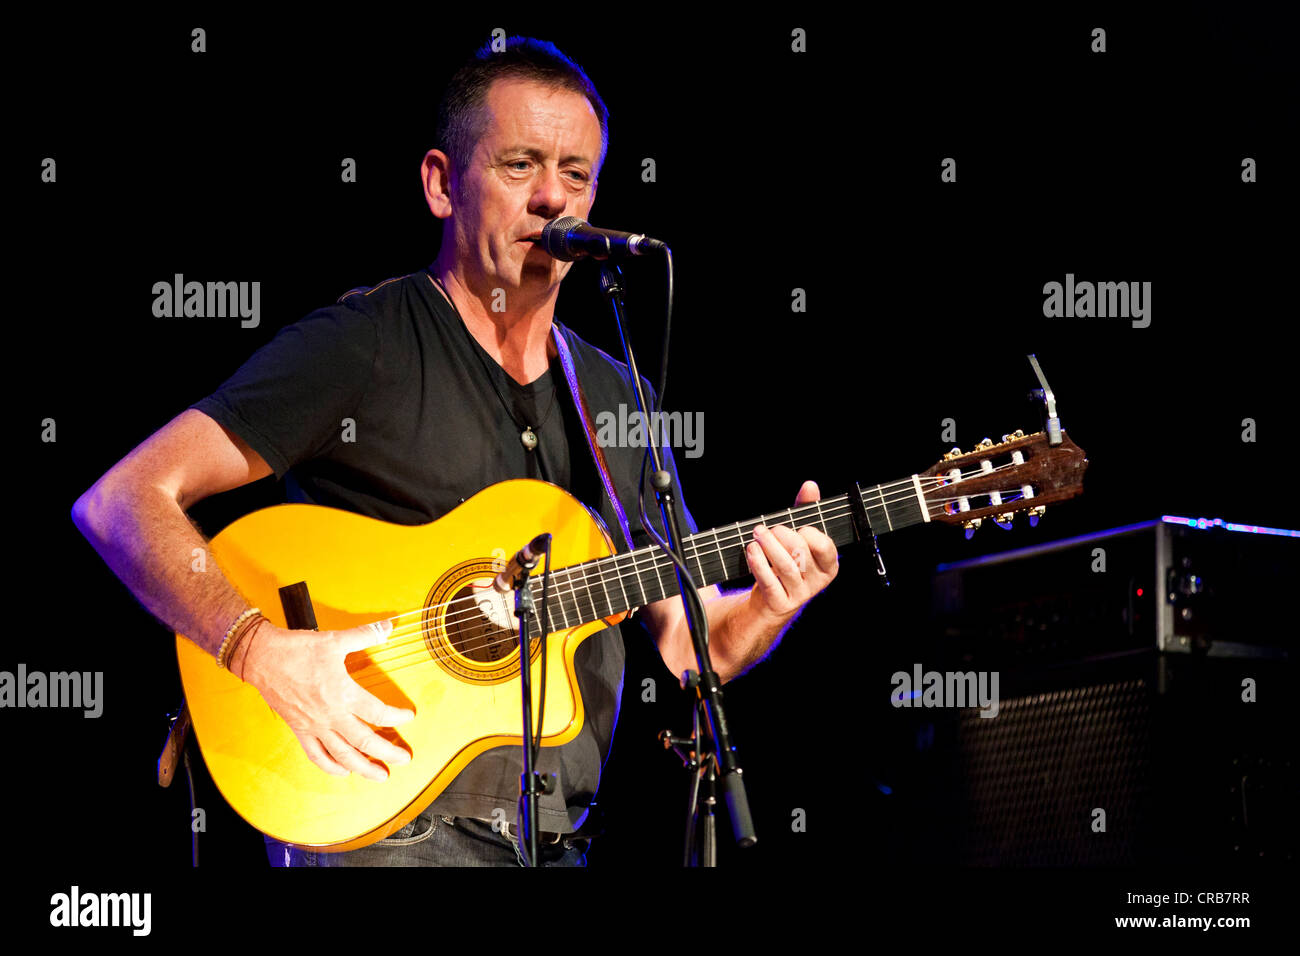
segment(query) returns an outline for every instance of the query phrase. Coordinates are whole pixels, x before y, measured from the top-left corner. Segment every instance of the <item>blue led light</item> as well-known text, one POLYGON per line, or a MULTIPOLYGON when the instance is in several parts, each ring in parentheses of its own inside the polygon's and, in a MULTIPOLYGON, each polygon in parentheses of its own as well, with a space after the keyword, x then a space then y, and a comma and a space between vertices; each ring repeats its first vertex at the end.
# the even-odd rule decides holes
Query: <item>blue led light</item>
POLYGON ((1247 524, 1242 524, 1227 522, 1220 518, 1210 519, 1203 518, 1197 519, 1165 515, 1160 519, 1167 523, 1177 524, 1202 529, 1213 527, 1233 531, 1261 534, 1268 534, 1300 538, 1300 530, 1279 529, 1247 524))
POLYGON ((1163 515, 1158 519, 1147 521, 1044 543, 1012 551, 1002 552, 956 562, 939 563, 936 567, 936 573, 965 568, 994 565, 1006 561, 1053 552, 1092 541, 1103 541, 1118 535, 1148 529, 1162 522, 1195 528, 1221 528, 1225 530, 1300 538, 1300 531, 1226 522, 1221 519, 1199 519, 1168 515, 1163 515))

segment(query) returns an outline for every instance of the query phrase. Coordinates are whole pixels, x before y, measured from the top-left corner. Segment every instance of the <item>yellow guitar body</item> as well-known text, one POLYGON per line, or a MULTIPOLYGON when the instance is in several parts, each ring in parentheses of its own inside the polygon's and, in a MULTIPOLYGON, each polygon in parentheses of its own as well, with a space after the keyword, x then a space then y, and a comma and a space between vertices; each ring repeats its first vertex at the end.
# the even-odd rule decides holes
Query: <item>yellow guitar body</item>
MULTIPOLYGON (((216 665, 213 656, 177 634, 179 667, 198 742, 214 782, 233 809, 257 829, 283 842, 330 851, 354 849, 380 840, 416 818, 470 761, 491 747, 522 744, 518 637, 500 629, 500 602, 496 603, 497 626, 475 608, 496 600, 487 586, 508 557, 543 530, 553 534, 552 565, 557 569, 614 553, 611 540, 597 517, 562 489, 540 481, 514 480, 488 487, 431 525, 401 526, 317 505, 284 505, 261 510, 234 522, 211 541, 211 550, 222 570, 249 603, 277 625, 286 626, 278 588, 305 581, 320 630, 342 629, 382 619, 397 618, 388 641, 347 658, 352 677, 386 703, 413 709, 417 717, 398 728, 379 732, 405 743, 413 757, 408 765, 391 766, 385 782, 326 774, 308 759, 295 735, 252 686, 216 665)), ((574 669, 575 650, 588 635, 625 617, 627 612, 548 634, 543 746, 558 746, 576 737, 584 716, 574 669)), ((531 666, 535 719, 540 689, 540 639, 533 637, 531 666)))

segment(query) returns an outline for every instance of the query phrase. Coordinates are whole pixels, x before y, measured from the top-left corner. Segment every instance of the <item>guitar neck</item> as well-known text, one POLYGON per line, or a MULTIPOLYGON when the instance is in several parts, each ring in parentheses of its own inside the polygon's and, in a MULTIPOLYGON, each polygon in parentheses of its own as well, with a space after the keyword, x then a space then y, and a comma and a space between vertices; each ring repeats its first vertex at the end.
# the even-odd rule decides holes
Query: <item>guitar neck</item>
MULTIPOLYGON (((547 604, 552 629, 572 627, 680 594, 674 563, 654 545, 560 569, 552 573, 547 604)), ((757 525, 783 525, 797 529, 811 527, 823 531, 839 548, 856 540, 854 512, 858 510, 852 493, 691 534, 683 540, 684 562, 700 587, 743 577, 749 573, 745 550, 757 525)), ((929 521, 916 476, 861 490, 859 517, 877 534, 929 521)), ((534 578, 530 585, 538 602, 541 596, 541 578, 534 578)))

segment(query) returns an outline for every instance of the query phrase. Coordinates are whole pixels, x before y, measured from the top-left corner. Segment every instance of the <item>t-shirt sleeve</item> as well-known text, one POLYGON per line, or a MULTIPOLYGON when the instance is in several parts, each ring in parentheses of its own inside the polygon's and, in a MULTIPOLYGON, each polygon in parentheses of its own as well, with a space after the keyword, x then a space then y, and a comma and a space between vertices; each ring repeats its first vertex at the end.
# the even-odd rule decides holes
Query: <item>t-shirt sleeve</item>
POLYGON ((379 352, 379 331, 373 315, 342 303, 315 312, 280 331, 271 341, 257 351, 216 391, 192 405, 238 435, 260 454, 280 479, 296 463, 320 455, 343 437, 344 420, 354 415, 373 377, 379 352))

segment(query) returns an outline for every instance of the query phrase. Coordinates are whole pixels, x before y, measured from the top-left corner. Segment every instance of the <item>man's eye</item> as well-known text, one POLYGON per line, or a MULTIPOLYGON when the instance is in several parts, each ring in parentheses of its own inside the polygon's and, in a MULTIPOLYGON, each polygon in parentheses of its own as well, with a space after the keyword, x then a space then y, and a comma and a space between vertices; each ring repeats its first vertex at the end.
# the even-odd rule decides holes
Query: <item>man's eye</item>
POLYGON ((509 166, 513 168, 518 168, 527 169, 532 164, 527 160, 518 160, 510 162, 509 166))

